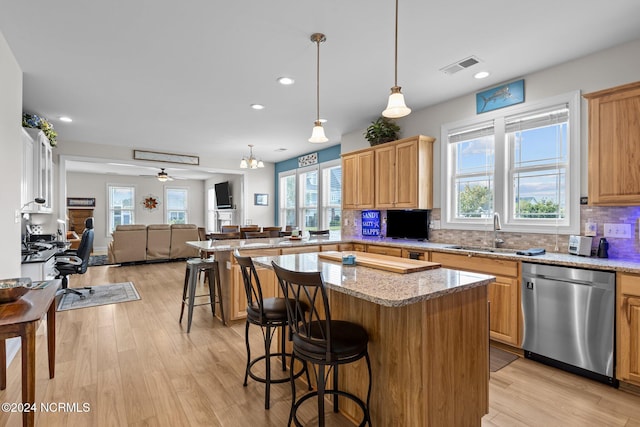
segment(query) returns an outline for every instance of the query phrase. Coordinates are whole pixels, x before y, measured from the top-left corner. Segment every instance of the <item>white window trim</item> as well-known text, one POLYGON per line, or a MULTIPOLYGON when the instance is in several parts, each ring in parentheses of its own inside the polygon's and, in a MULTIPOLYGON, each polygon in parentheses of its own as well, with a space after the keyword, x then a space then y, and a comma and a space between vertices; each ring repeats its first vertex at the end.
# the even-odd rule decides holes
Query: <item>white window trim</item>
POLYGON ((168 194, 169 190, 182 190, 186 191, 186 200, 185 219, 185 223, 189 223, 189 187, 185 186, 170 186, 164 185, 164 198, 165 202, 163 211, 164 223, 168 225, 168 209, 169 211, 168 202, 168 194))
POLYGON ((494 119, 495 135, 495 160, 494 203, 495 211, 499 213, 502 219, 502 231, 528 233, 571 234, 578 234, 580 230, 580 151, 581 147, 580 128, 580 91, 574 91, 535 102, 528 103, 513 107, 497 110, 474 117, 443 124, 441 128, 441 163, 444 167, 441 180, 441 228, 467 230, 492 230, 493 226, 492 218, 484 218, 480 220, 457 220, 451 217, 452 178, 451 172, 454 159, 449 156, 448 137, 450 130, 467 127, 494 119), (564 103, 569 106, 568 148, 568 168, 566 179, 569 183, 566 196, 566 209, 568 225, 552 224, 544 225, 514 219, 508 213, 508 198, 507 190, 509 169, 508 164, 508 143, 505 138, 504 117, 530 112, 564 103))
MULTIPOLYGON (((298 190, 296 169, 291 170, 278 173, 278 190, 279 194, 278 219, 278 223, 281 227, 285 227, 286 218, 282 214, 283 209, 283 205, 285 200, 282 196, 281 192, 283 188, 281 184, 282 179, 293 175, 295 182, 295 210, 297 211, 298 203, 298 190)), ((296 213, 296 223, 297 221, 297 212, 296 213)))
POLYGON ((106 189, 105 193, 107 197, 106 198, 106 213, 105 211, 106 224, 105 229, 106 233, 105 237, 110 238, 112 237, 112 232, 110 229, 111 218, 110 217, 111 206, 110 191, 110 187, 128 187, 133 188, 134 193, 133 210, 134 219, 133 223, 135 224, 136 219, 138 215, 137 205, 135 201, 137 191, 137 187, 135 184, 117 183, 106 183, 106 189))

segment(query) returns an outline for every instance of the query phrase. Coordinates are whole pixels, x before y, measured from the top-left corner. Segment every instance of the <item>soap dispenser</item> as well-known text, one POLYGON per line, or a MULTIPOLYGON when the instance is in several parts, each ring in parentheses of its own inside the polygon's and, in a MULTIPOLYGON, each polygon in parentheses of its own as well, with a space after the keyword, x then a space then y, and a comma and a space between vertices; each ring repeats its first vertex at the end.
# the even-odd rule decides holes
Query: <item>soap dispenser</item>
POLYGON ((597 252, 597 257, 602 258, 608 258, 608 249, 609 245, 606 239, 604 237, 600 239, 597 252))

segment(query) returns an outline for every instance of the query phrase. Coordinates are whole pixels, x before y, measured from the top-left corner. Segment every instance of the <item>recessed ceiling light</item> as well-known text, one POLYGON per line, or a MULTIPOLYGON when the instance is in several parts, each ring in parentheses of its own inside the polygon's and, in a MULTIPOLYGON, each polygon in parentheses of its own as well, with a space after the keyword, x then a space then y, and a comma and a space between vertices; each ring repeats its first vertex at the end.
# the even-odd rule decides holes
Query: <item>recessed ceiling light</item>
POLYGON ((279 83, 283 85, 290 85, 294 84, 295 80, 293 78, 287 77, 280 77, 277 79, 278 83, 279 83))
POLYGON ((60 119, 58 120, 65 122, 72 122, 72 119, 66 116, 62 116, 58 118, 60 119))
POLYGON ((483 79, 489 76, 490 74, 489 72, 485 71, 481 71, 475 74, 474 73, 474 78, 479 79, 483 79))
POLYGON ((251 104, 251 108, 255 110, 261 110, 265 108, 265 106, 261 104, 251 104))

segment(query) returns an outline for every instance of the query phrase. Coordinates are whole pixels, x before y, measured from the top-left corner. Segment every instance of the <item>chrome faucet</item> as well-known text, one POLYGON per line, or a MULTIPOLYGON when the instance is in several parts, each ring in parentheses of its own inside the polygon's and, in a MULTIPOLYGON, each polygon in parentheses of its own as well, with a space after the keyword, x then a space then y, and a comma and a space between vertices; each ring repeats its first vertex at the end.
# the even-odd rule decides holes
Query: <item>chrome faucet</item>
POLYGON ((499 238, 497 232, 502 229, 501 228, 501 224, 500 217, 498 212, 494 212, 493 219, 493 230, 494 234, 493 245, 494 248, 498 248, 500 245, 504 243, 504 240, 499 238))

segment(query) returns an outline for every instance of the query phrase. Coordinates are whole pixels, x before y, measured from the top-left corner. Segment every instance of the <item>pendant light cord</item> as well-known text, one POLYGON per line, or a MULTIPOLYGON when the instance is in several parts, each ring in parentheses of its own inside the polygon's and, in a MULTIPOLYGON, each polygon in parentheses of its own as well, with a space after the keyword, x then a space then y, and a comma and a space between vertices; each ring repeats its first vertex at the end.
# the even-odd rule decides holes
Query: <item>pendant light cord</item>
POLYGON ((316 104, 317 110, 317 119, 315 120, 319 121, 320 117, 319 113, 319 109, 320 101, 319 103, 320 85, 320 81, 319 77, 320 69, 320 43, 321 39, 317 37, 316 41, 317 47, 317 86, 316 95, 317 106, 316 104))
POLYGON ((394 74, 394 86, 397 86, 397 80, 398 58, 398 4, 399 0, 396 0, 395 5, 395 54, 394 61, 395 65, 394 74))

